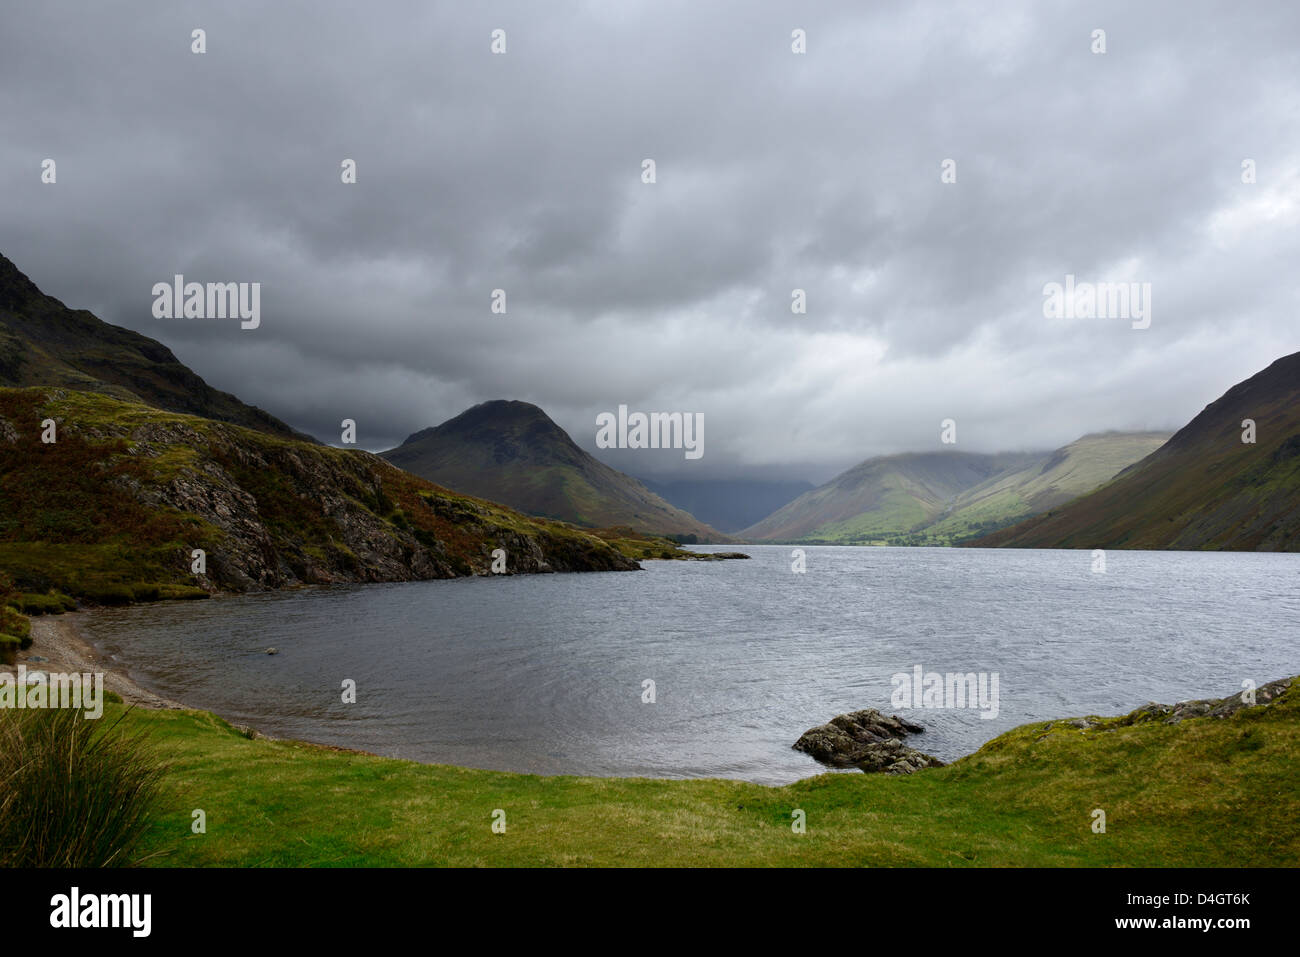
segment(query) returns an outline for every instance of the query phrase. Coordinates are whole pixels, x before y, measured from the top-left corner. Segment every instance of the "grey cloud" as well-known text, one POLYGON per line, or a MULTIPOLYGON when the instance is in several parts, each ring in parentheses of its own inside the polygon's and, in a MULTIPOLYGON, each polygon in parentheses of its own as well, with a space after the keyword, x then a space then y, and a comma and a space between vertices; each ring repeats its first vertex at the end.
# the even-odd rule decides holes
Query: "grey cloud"
POLYGON ((959 417, 964 448, 1050 447, 1102 428, 1177 427, 1231 384, 1295 348, 1293 264, 1300 249, 1300 79, 1294 69, 1300 10, 1284 0, 1235 11, 1210 3, 817 4, 736 3, 388 4, 374 10, 338 3, 45 4, 7 12, 0 36, 0 248, 51 295, 162 340, 210 382, 330 440, 344 416, 358 419, 366 445, 379 449, 486 398, 536 401, 592 449, 595 413, 618 406, 704 411, 707 454, 699 463, 605 455, 628 471, 726 474, 749 470, 817 478, 873 454, 929 447, 944 416, 959 417), (1041 287, 1070 273, 1094 282, 1127 268, 1154 287, 1153 327, 1044 320, 1041 287), (263 282, 261 329, 152 319, 149 288, 177 274, 263 282), (39 161, 58 159, 58 186, 38 183, 39 161), (510 52, 491 56, 489 30, 506 28, 510 52), (1259 184, 1240 184, 1241 158, 1258 160, 1259 184), (208 30, 208 54, 189 53, 189 31, 208 30), (789 52, 792 28, 808 30, 808 55, 789 52), (790 291, 807 289, 809 314, 791 315, 790 291), (344 157, 358 161, 358 184, 338 183, 344 157), (506 317, 487 310, 493 288, 509 295, 506 317), (957 160, 958 184, 939 183, 940 161, 957 160), (1107 29, 1108 53, 1091 55, 1089 33, 1107 29), (640 183, 640 162, 656 159, 659 183, 640 183))

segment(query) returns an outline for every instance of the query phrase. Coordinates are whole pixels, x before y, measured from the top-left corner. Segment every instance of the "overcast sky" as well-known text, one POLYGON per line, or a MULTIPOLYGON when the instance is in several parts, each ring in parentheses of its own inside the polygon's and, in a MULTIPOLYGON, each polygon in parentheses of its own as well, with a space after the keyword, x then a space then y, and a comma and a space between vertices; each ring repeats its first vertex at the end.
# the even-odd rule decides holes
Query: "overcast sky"
POLYGON ((1300 3, 1161 3, 691 2, 219 3, 8 4, 0 21, 0 249, 51 296, 161 340, 212 384, 336 444, 341 418, 357 420, 361 446, 382 450, 485 399, 534 401, 593 452, 596 413, 617 408, 704 413, 705 456, 599 455, 633 474, 782 476, 820 481, 870 455, 939 448, 940 420, 956 419, 959 450, 1054 448, 1092 430, 1177 428, 1234 383, 1300 347, 1300 3), (179 272, 189 280, 262 282, 262 324, 153 318, 151 286, 179 272), (1151 282, 1151 327, 1119 319, 1045 319, 1043 285, 1075 280, 1151 282), (807 314, 791 314, 793 289, 806 289, 807 314), (43 159, 57 161, 56 184, 40 182, 43 159), (806 30, 807 54, 791 52, 793 29, 806 30), (191 53, 193 29, 206 30, 207 53, 191 53), (357 183, 340 182, 345 158, 357 161, 357 183), (505 30, 506 54, 491 53, 492 30, 505 30), (489 310, 496 288, 507 293, 506 315, 489 310), (940 182, 943 160, 956 160, 956 183, 940 182), (1257 183, 1242 183, 1242 160, 1255 160, 1257 183), (645 158, 655 160, 657 183, 641 182, 645 158), (1095 29, 1105 29, 1106 53, 1092 53, 1095 29))

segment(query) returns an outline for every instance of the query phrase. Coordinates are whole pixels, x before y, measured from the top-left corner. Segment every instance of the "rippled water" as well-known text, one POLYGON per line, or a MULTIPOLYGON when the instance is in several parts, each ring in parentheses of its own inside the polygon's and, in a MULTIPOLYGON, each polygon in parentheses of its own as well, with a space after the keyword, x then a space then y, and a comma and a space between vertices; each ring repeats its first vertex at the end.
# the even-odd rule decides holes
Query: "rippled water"
POLYGON ((804 730, 848 709, 890 708, 891 676, 901 671, 998 672, 1000 714, 991 720, 970 709, 898 711, 928 728, 913 744, 946 760, 969 752, 1003 731, 1025 721, 1091 713, 1122 713, 1146 702, 1229 695, 1247 678, 1259 684, 1300 671, 1300 555, 1109 551, 1106 574, 1093 574, 1088 551, 807 547, 807 573, 793 574, 789 547, 750 547, 753 560, 710 563, 648 562, 643 572, 508 577, 302 590, 102 612, 87 622, 90 637, 151 689, 277 736, 299 738, 425 761, 526 772, 670 777, 721 776, 778 784, 819 772, 820 765, 789 747, 804 730), (358 703, 341 703, 343 679, 356 680, 358 703), (655 681, 656 703, 642 703, 642 680, 655 681))

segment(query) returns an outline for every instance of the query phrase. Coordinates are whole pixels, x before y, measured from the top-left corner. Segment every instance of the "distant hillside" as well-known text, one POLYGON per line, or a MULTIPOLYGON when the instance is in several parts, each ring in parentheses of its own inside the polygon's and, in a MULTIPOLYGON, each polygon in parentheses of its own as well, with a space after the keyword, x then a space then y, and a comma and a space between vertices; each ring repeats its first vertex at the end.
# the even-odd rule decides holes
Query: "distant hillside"
POLYGON ((1261 372, 1228 390, 1160 448, 1101 488, 1084 497, 970 544, 982 546, 1179 549, 1300 550, 1300 352, 1281 358, 1261 372), (1256 422, 1256 443, 1241 442, 1245 418, 1256 422))
POLYGON ((69 310, 62 302, 42 293, 11 261, 0 254, 0 387, 48 386, 99 392, 121 399, 139 401, 158 408, 232 423, 272 434, 316 442, 262 410, 244 403, 234 396, 215 389, 177 359, 167 347, 154 339, 102 321, 86 310, 69 310))
POLYGON ((910 453, 870 459, 846 471, 824 485, 807 492, 758 523, 737 534, 745 541, 820 541, 838 543, 892 539, 937 520, 958 494, 1009 470, 1023 468, 1039 457, 1032 454, 988 455, 948 451, 927 453, 910 453))
POLYGON ((1157 449, 1169 439, 1169 433, 1131 433, 1110 432, 1087 435, 1024 468, 1002 474, 958 495, 943 517, 929 525, 918 535, 928 543, 960 542, 1058 506, 1095 489, 1138 460, 1157 449))
POLYGON ((59 591, 103 603, 199 596, 214 590, 238 591, 310 583, 420 580, 490 573, 495 549, 504 549, 507 572, 621 570, 639 567, 608 543, 567 526, 526 517, 501 506, 450 493, 366 453, 285 439, 231 424, 169 412, 91 392, 0 388, 0 568, 25 592, 59 591), (206 551, 206 570, 196 575, 190 567, 193 548, 206 551), (41 442, 41 422, 55 420, 57 442, 41 442))
POLYGON ((623 526, 660 535, 693 536, 700 541, 728 541, 726 536, 654 494, 636 480, 604 464, 581 449, 539 408, 526 402, 497 400, 479 404, 442 424, 413 434, 400 446, 381 455, 395 465, 447 488, 510 506, 528 514, 560 520, 587 527, 623 526))
POLYGON ((737 479, 698 480, 682 479, 657 480, 641 478, 645 486, 671 504, 683 509, 713 527, 727 533, 734 533, 757 522, 813 487, 809 481, 780 481, 737 479))
POLYGON ((1159 446, 1168 438, 1160 433, 1111 433, 1086 436, 1052 453, 1018 453, 991 455, 951 452, 917 453, 875 458, 856 466, 824 486, 807 493, 739 535, 744 540, 794 541, 839 543, 878 542, 899 545, 945 545, 963 541, 1062 503, 1091 490, 1159 446))

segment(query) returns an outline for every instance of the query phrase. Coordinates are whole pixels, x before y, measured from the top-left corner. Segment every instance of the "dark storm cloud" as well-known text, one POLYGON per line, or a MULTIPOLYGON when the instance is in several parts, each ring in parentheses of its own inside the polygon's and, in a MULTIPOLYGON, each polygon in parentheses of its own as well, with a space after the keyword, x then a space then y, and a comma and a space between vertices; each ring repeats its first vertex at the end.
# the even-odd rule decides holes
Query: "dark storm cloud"
POLYGON ((705 413, 705 458, 606 456, 623 469, 719 474, 759 467, 817 479, 871 454, 936 447, 940 418, 958 419, 960 447, 983 450, 1057 446, 1093 429, 1178 427, 1231 384, 1296 348, 1294 267, 1300 211, 1300 81, 1294 68, 1300 12, 1282 0, 1241 9, 1222 4, 861 4, 695 3, 273 4, 43 4, 5 13, 0 36, 0 248, 51 295, 162 340, 212 383, 330 440, 345 416, 360 422, 362 444, 379 449, 490 397, 534 400, 590 449, 596 413, 618 407, 705 413), (262 282, 262 327, 152 318, 150 288, 180 272, 190 279, 262 282), (1153 325, 1044 319, 1041 287, 1065 277, 1153 283, 1153 325), (58 185, 38 182, 44 157, 58 161, 58 185), (358 161, 358 184, 339 183, 342 159, 358 161), (807 290, 808 314, 790 313, 792 289, 807 290), (492 29, 506 29, 508 53, 489 53, 492 29), (193 28, 207 30, 208 53, 189 52, 193 28), (808 54, 790 52, 792 29, 807 30, 808 54), (1259 183, 1241 184, 1243 158, 1256 159, 1259 183), (491 315, 489 296, 506 289, 508 314, 491 315), (957 160, 957 183, 939 183, 943 159, 957 160), (642 159, 656 160, 658 183, 640 183, 642 159), (1089 52, 1095 28, 1107 30, 1107 53, 1089 52))

